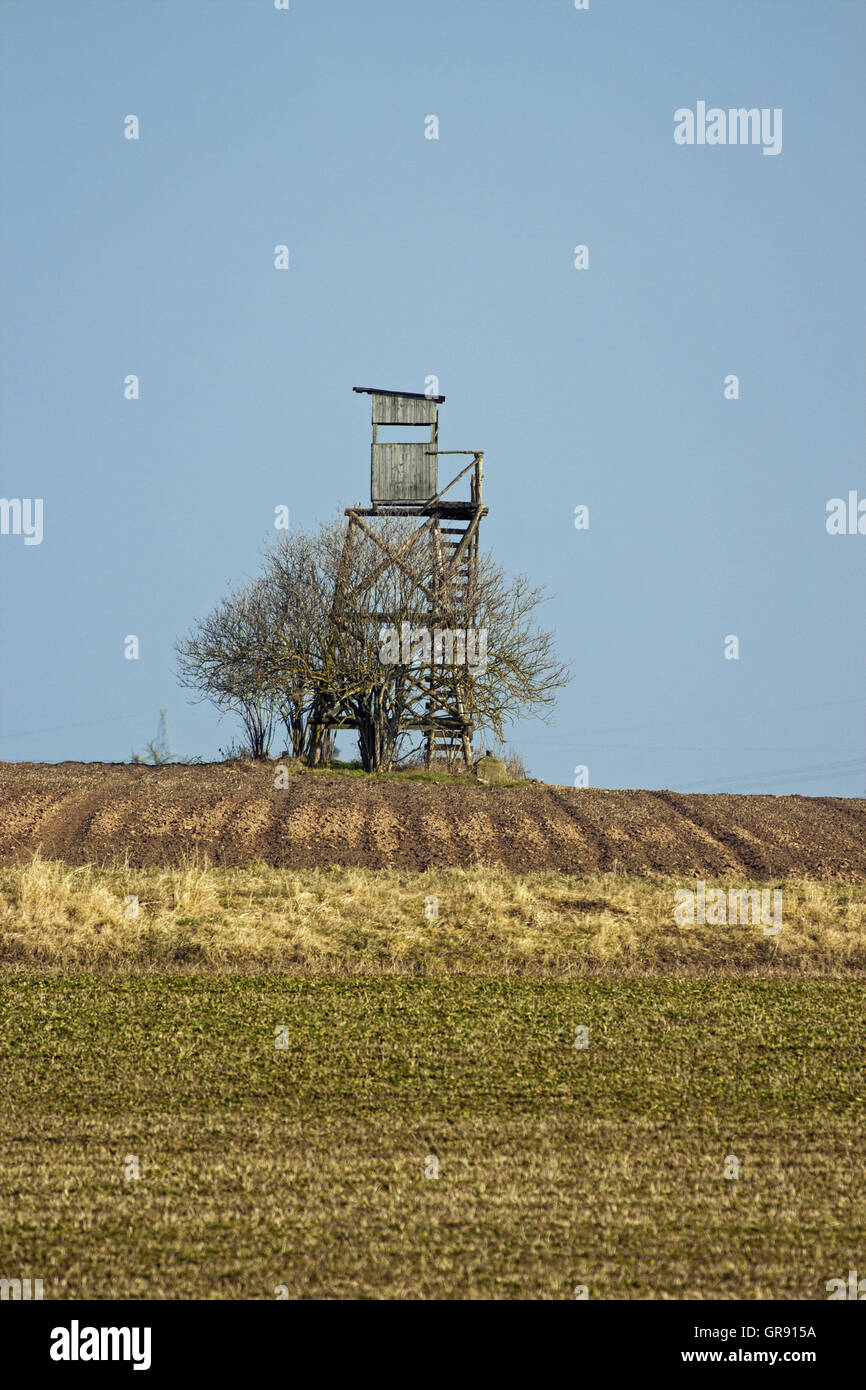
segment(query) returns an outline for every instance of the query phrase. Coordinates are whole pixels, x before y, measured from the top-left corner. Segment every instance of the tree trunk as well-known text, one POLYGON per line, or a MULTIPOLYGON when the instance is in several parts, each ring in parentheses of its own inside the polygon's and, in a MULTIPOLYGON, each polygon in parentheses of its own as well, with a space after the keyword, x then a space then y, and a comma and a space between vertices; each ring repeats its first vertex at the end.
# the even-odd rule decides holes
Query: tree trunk
POLYGON ((387 709, 376 696, 372 700, 364 702, 364 708, 355 710, 358 726, 359 748, 364 771, 391 771, 397 740, 396 721, 389 717, 387 709))

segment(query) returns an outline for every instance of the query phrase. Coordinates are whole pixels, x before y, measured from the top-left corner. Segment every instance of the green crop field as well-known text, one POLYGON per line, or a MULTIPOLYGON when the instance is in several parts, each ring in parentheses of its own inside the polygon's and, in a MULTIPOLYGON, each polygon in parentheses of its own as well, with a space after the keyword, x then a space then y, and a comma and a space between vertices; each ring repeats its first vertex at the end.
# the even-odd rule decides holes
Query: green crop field
POLYGON ((826 1298, 826 1281, 862 1264, 865 1236, 862 1118, 866 1041, 861 983, 852 980, 597 978, 243 974, 45 973, 32 968, 5 973, 0 998, 0 1238, 4 1271, 44 1278, 45 1298, 572 1298, 582 1285, 590 1298, 826 1298))

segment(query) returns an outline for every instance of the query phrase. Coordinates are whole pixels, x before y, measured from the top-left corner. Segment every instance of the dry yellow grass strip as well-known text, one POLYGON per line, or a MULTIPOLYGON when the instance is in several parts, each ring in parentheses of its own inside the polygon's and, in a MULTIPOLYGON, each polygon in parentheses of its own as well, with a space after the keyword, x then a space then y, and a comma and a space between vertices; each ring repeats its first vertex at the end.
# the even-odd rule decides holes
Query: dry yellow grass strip
MULTIPOLYGON (((598 875, 577 877, 556 873, 518 874, 481 868, 419 872, 346 868, 307 870, 214 868, 195 858, 173 869, 73 867, 35 857, 28 865, 0 870, 0 965, 8 969, 290 971, 315 974, 482 975, 578 976, 586 974, 771 975, 857 976, 866 973, 866 886, 783 880, 781 932, 767 936, 761 923, 679 925, 674 917, 677 888, 695 888, 695 881, 598 875)), ((751 886, 715 880, 726 889, 751 886)))

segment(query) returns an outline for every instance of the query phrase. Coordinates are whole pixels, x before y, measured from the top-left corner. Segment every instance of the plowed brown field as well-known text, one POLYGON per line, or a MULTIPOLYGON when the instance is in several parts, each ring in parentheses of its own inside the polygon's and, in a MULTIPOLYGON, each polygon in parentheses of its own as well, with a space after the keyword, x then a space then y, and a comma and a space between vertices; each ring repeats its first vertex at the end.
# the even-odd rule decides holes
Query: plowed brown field
POLYGON ((0 763, 0 864, 20 862, 36 852, 75 864, 113 862, 126 856, 133 867, 171 865, 198 850, 214 864, 242 866, 257 858, 275 867, 305 868, 338 865, 416 869, 498 864, 517 872, 541 870, 718 876, 736 873, 752 879, 788 876, 866 881, 866 799, 680 794, 667 791, 608 791, 533 784, 519 787, 436 784, 307 772, 293 776, 287 790, 274 790, 274 770, 263 764, 150 767, 107 764, 49 764, 0 763))

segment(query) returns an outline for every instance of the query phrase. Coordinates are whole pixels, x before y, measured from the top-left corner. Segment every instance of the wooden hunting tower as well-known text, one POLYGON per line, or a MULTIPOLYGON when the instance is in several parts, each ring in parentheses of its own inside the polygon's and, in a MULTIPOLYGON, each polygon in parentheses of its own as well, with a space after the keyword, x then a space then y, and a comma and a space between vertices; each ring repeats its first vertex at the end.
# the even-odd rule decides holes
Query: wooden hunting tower
MULTIPOLYGON (((383 566, 395 566, 415 576, 428 630, 465 631, 476 626, 480 521, 488 513, 482 502, 483 452, 474 450, 439 450, 438 412, 446 397, 357 386, 354 392, 371 396, 371 506, 346 508, 348 522, 344 548, 345 572, 349 574, 353 542, 359 530, 383 550, 383 566), (375 518, 416 516, 421 524, 395 552, 375 518), (468 454, 470 461, 443 487, 439 487, 439 457, 468 454), (461 501, 445 495, 469 473, 470 497, 461 501), (381 440, 378 433, 381 427, 403 427, 407 438, 381 440)), ((440 654, 412 662, 411 676, 416 692, 399 727, 424 733, 428 765, 436 753, 449 759, 461 754, 467 766, 471 765, 473 728, 472 671, 464 664, 444 662, 440 654)), ((338 623, 360 608, 358 601, 371 580, 365 584, 344 586, 331 620, 338 623)), ((357 727, 351 719, 333 710, 324 722, 329 729, 357 727)), ((368 620, 387 624, 394 615, 367 613, 368 620)))

